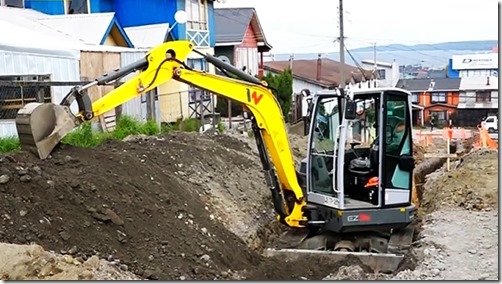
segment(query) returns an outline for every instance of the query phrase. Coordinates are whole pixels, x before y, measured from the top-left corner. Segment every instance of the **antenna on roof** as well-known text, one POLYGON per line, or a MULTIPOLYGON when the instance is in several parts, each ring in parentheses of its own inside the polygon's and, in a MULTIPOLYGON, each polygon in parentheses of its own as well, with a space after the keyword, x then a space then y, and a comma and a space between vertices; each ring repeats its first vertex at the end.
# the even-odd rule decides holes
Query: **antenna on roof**
POLYGON ((432 78, 431 81, 429 85, 428 91, 432 91, 434 89, 435 85, 435 82, 432 78))

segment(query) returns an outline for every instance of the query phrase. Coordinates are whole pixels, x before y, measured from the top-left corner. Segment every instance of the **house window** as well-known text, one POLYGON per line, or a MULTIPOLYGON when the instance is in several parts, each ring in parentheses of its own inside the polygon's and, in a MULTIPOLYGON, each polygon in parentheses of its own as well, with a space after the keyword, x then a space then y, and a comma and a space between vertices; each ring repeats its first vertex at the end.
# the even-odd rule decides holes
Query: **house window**
POLYGON ((188 16, 187 27, 188 29, 199 30, 207 30, 207 0, 186 0, 186 11, 188 16))
POLYGON ((444 92, 435 92, 431 94, 431 103, 445 103, 447 102, 446 97, 446 93, 444 92))
POLYGON ((447 119, 447 112, 445 111, 431 111, 430 114, 430 118, 436 119, 435 120, 435 122, 438 122, 443 121, 447 119))
POLYGON ((24 0, 4 0, 4 2, 5 6, 12 7, 20 8, 24 8, 25 6, 24 0))
MULTIPOLYGON (((211 94, 207 92, 189 85, 188 94, 189 92, 189 103, 200 102, 201 100, 201 96, 203 101, 210 101, 211 99, 211 94)), ((208 66, 206 63, 204 59, 187 59, 188 63, 187 65, 191 68, 208 72, 208 66)))
POLYGON ((491 102, 491 91, 479 91, 477 92, 476 93, 476 102, 491 102))
POLYGON ((378 72, 378 78, 382 80, 385 80, 386 78, 386 73, 384 69, 380 69, 376 71, 378 72))
POLYGON ((415 104, 419 103, 419 93, 412 93, 412 103, 417 103, 415 104))
POLYGON ((69 14, 88 14, 89 12, 89 0, 71 0, 66 2, 66 13, 69 14))
POLYGON ((257 48, 236 48, 235 53, 235 55, 236 67, 253 76, 257 75, 258 71, 259 60, 258 57, 258 52, 257 48))
POLYGON ((15 119, 18 111, 27 104, 32 102, 47 103, 52 102, 50 86, 29 86, 22 82, 45 81, 50 81, 50 75, 26 75, 24 76, 0 76, 0 120, 4 120, 15 119))

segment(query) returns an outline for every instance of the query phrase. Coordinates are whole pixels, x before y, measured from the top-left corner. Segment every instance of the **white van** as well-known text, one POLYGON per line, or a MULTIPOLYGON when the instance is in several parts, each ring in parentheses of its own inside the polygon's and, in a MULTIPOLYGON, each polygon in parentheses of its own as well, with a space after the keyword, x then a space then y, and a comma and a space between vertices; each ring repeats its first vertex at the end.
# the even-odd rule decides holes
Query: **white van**
POLYGON ((496 116, 488 116, 485 120, 481 122, 481 126, 489 132, 492 133, 494 132, 498 132, 498 117, 496 116))

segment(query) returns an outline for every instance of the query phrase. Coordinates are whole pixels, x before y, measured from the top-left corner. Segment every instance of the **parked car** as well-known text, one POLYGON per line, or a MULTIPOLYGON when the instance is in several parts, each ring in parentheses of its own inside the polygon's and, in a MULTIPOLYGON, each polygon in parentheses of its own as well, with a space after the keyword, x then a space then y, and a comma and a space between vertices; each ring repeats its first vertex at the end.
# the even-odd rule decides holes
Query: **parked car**
POLYGON ((481 126, 485 129, 490 133, 498 132, 498 117, 496 116, 488 116, 481 122, 481 126))

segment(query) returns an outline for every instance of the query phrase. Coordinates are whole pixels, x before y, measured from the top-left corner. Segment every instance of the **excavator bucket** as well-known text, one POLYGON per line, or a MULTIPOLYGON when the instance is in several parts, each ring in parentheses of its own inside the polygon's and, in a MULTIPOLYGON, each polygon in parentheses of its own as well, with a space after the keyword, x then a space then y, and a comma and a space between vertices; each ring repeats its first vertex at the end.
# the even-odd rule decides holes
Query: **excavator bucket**
POLYGON ((76 126, 72 116, 69 111, 68 107, 49 103, 30 103, 18 111, 16 119, 16 126, 20 142, 22 149, 32 152, 40 157, 40 159, 46 159, 62 139, 67 134, 76 126))

